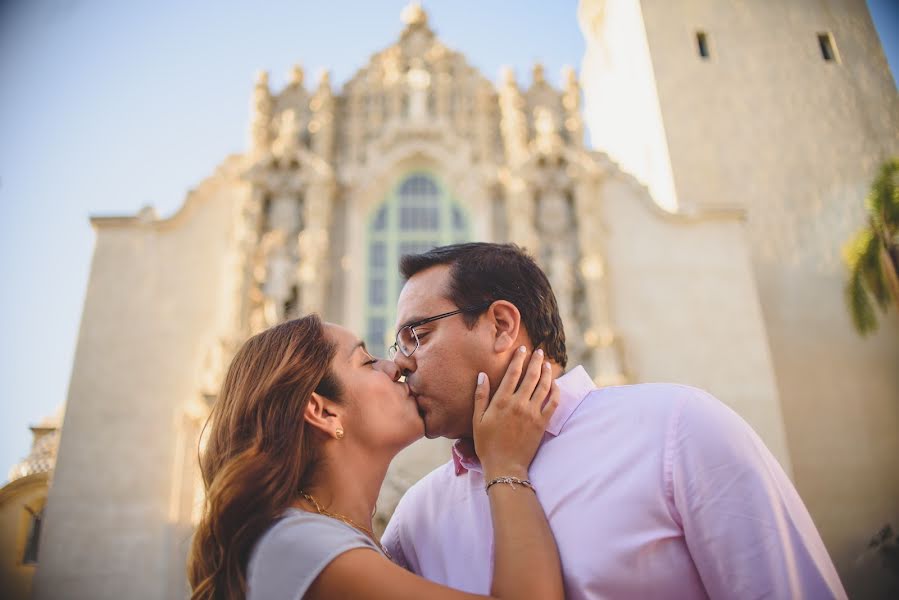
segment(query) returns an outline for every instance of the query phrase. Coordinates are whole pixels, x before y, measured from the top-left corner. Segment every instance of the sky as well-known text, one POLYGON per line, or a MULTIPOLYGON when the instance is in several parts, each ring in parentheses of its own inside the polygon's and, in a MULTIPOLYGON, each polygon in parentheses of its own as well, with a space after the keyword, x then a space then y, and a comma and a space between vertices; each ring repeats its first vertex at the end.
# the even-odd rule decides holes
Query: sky
MULTIPOLYGON (((401 30, 400 13, 408 0, 226 1, 0 0, 0 305, 0 483, 6 479, 6 471, 29 452, 31 436, 28 426, 53 413, 66 397, 94 244, 89 215, 131 214, 150 204, 164 217, 178 210, 187 191, 209 175, 226 156, 246 149, 250 100, 256 71, 269 70, 275 91, 286 83, 291 66, 299 62, 306 69, 307 88, 315 84, 319 72, 327 67, 337 87, 365 64, 371 54, 393 43, 401 30)), ((540 60, 551 83, 558 84, 563 65, 579 66, 585 48, 576 20, 576 0, 436 0, 424 3, 431 26, 446 45, 461 52, 486 76, 496 82, 502 65, 514 67, 520 82, 529 82, 531 65, 540 60)), ((867 0, 894 75, 899 67, 899 1, 867 0)))

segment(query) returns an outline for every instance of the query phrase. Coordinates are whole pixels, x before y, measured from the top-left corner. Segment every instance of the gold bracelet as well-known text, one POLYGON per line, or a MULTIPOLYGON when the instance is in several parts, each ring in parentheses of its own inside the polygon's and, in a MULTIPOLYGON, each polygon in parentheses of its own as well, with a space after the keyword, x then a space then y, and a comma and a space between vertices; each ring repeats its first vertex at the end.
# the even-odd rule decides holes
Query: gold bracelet
POLYGON ((490 487, 498 483, 509 484, 515 490, 515 483, 532 490, 535 494, 536 492, 535 488, 529 480, 524 480, 516 477, 508 476, 504 477, 498 477, 490 481, 485 488, 485 493, 489 493, 490 487))

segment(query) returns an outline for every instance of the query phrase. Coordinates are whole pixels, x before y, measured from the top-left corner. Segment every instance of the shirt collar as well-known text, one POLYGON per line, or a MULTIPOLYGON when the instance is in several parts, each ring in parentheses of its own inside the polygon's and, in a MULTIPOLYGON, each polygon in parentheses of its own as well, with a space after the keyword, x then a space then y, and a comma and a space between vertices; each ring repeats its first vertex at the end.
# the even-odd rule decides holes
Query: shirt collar
MULTIPOLYGON (((597 388, 583 367, 579 365, 555 380, 560 390, 560 400, 559 405, 546 427, 546 432, 554 437, 559 435, 565 424, 587 395, 597 388)), ((452 445, 452 457, 456 476, 471 470, 482 472, 480 463, 474 452, 473 444, 467 439, 459 439, 452 445)))

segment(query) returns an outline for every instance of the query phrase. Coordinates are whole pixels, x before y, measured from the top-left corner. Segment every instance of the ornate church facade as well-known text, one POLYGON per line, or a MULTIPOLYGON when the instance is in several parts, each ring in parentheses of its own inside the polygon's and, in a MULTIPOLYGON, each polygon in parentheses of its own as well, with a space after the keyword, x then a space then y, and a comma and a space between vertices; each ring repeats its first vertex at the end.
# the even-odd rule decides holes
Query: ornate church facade
MULTIPOLYGON (((669 204, 678 189, 672 181, 655 179, 618 138, 607 137, 609 152, 584 147, 584 125, 596 96, 615 95, 615 89, 588 89, 585 112, 580 85, 612 70, 602 65, 594 74, 564 71, 559 89, 549 84, 538 64, 526 83, 506 71, 496 85, 435 36, 422 9, 414 3, 403 12, 403 28, 396 43, 378 53, 337 91, 326 73, 310 87, 297 66, 284 89, 273 90, 264 72, 252 92, 249 145, 244 153, 230 156, 190 194, 177 214, 161 220, 150 207, 133 216, 91 218, 97 237, 56 466, 43 518, 35 598, 181 598, 186 590, 185 559, 203 492, 197 465, 198 439, 232 354, 247 337, 278 322, 314 311, 357 332, 377 354, 393 341, 396 298, 403 283, 396 269, 399 256, 443 244, 475 240, 514 242, 528 249, 546 271, 558 298, 573 364, 583 364, 601 386, 644 381, 678 381, 707 389, 749 421, 791 476, 796 460, 785 418, 789 400, 781 393, 745 205, 669 204)), ((405 488, 449 457, 446 440, 423 440, 404 451, 392 465, 379 502, 378 524, 382 527, 405 488)), ((625 2, 581 2, 581 22, 588 40, 587 68, 597 33, 595 5, 611 10, 625 2)), ((812 513, 827 537, 827 512, 812 513)))

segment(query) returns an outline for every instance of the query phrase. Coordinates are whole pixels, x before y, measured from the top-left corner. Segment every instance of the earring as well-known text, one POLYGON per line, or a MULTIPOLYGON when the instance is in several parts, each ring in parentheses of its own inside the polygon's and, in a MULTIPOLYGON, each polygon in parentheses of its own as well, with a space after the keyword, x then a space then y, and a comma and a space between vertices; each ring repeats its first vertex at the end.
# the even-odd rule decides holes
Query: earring
POLYGON ((335 430, 335 435, 337 439, 342 439, 344 436, 344 430, 341 428, 339 428, 335 430))

